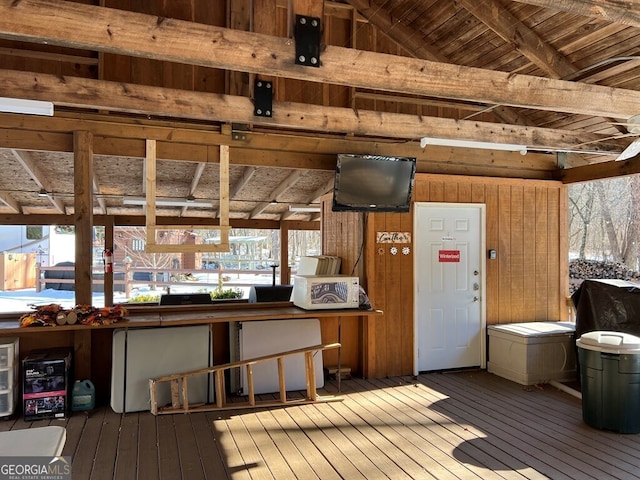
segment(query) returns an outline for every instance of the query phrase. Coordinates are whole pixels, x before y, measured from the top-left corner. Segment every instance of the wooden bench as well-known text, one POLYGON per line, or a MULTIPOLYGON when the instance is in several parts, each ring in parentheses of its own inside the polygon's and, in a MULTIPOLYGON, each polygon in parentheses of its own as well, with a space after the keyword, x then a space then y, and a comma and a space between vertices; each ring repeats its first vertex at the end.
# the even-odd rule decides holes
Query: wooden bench
POLYGON ((340 397, 331 396, 319 398, 316 389, 315 365, 312 357, 316 352, 340 347, 340 342, 331 344, 321 344, 312 346, 230 363, 214 366, 198 370, 154 378, 149 380, 151 402, 150 407, 151 413, 155 415, 161 414, 184 413, 199 411, 210 411, 228 409, 277 406, 335 400, 340 397), (256 401, 254 390, 253 375, 253 365, 260 362, 270 361, 277 360, 279 384, 279 399, 256 401), (285 357, 304 354, 306 381, 306 397, 297 399, 287 399, 286 390, 286 383, 283 361, 285 357), (214 374, 216 404, 189 404, 188 393, 188 378, 193 376, 214 374), (233 368, 246 368, 248 388, 247 402, 227 402, 225 379, 225 371, 233 368), (171 406, 158 407, 158 384, 170 382, 171 400, 171 406))

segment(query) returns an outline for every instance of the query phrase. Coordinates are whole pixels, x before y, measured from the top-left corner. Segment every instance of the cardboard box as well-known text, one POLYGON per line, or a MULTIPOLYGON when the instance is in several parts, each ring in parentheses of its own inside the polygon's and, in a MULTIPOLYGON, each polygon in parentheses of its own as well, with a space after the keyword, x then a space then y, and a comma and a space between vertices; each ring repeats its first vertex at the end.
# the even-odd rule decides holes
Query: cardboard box
POLYGON ((23 359, 23 414, 25 420, 49 419, 54 418, 65 418, 69 410, 71 379, 70 371, 72 355, 71 349, 57 349, 39 350, 31 352, 23 359))

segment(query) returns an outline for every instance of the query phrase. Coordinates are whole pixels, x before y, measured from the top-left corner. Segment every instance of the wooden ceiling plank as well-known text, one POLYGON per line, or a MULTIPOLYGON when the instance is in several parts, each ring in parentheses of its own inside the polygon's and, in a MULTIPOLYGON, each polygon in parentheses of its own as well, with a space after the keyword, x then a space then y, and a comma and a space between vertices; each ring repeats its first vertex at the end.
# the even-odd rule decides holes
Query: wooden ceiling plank
POLYGON ((616 0, 512 0, 517 2, 566 12, 615 23, 640 27, 640 1, 636 0, 627 0, 623 2, 616 0))
MULTIPOLYGON (((520 143, 534 148, 571 149, 577 145, 589 143, 588 151, 619 153, 626 145, 625 141, 608 140, 589 134, 471 121, 459 121, 451 119, 404 114, 380 112, 286 102, 273 102, 273 117, 257 117, 253 115, 253 105, 249 98, 213 94, 71 77, 62 79, 57 76, 27 72, 0 70, 0 91, 17 98, 44 99, 72 106, 187 118, 228 121, 306 130, 399 138, 417 140, 423 136, 454 138, 502 143, 520 143)), ((626 91, 632 94, 640 96, 640 92, 626 91)))
POLYGON ((46 42, 67 47, 94 50, 161 60, 326 83, 430 96, 438 96, 520 107, 608 117, 629 117, 640 111, 640 92, 474 68, 327 45, 323 52, 321 68, 301 68, 293 63, 294 47, 289 39, 164 18, 159 22, 158 17, 59 0, 33 1, 0 0, 0 37, 31 42, 46 42))
POLYGON ((512 45, 552 78, 558 79, 574 74, 578 70, 570 63, 556 50, 539 37, 537 33, 529 28, 513 15, 500 0, 485 0, 481 2, 477 0, 458 0, 463 7, 503 39, 507 43, 512 45))

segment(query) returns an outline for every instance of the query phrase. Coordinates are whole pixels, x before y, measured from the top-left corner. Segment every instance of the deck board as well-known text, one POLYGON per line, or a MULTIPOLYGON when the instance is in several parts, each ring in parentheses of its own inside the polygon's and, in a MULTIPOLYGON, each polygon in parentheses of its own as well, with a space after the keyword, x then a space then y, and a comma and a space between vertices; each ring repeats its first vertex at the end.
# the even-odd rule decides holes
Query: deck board
MULTIPOLYGON (((72 456, 74 477, 92 480, 163 479, 208 480, 315 479, 425 479, 448 480, 486 479, 509 480, 570 479, 637 479, 640 468, 640 434, 620 434, 590 428, 582 420, 581 402, 577 399, 548 385, 526 387, 482 371, 463 372, 370 380, 354 379, 342 382, 342 401, 260 409, 153 416, 148 412, 116 414, 108 407, 99 407, 90 413, 76 412, 66 419, 26 422, 19 418, 10 418, 0 423, 0 431, 37 427, 51 424, 67 426, 67 441, 62 454, 72 456)), ((336 393, 336 383, 328 380, 323 391, 329 394, 336 393)))
POLYGON ((139 419, 139 415, 134 413, 122 416, 115 463, 115 471, 114 478, 121 480, 136 480, 137 476, 138 451, 139 419))
POLYGON ((138 471, 138 478, 142 478, 150 480, 155 480, 159 479, 159 466, 158 462, 159 450, 157 436, 157 431, 156 418, 150 414, 140 414, 134 413, 128 415, 137 415, 139 418, 138 455, 137 469, 138 471))

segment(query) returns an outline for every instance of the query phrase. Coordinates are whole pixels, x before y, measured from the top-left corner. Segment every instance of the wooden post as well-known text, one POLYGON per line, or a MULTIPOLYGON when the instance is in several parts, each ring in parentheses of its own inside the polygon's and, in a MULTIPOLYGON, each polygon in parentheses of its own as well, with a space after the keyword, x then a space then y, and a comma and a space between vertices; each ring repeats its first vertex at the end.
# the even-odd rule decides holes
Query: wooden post
POLYGON ((75 131, 74 136, 74 215, 75 237, 75 299, 77 304, 92 305, 92 288, 93 226, 92 192, 93 186, 93 152, 92 148, 93 136, 91 132, 85 131, 75 131))
POLYGON ((35 272, 36 283, 35 288, 36 292, 40 292, 42 288, 41 279, 41 263, 37 261, 36 266, 36 274, 35 272))
MULTIPOLYGON (((114 286, 114 280, 115 260, 112 265, 113 267, 111 272, 104 272, 104 281, 103 285, 104 291, 104 306, 109 307, 113 306, 114 286)), ((105 249, 108 249, 112 252, 114 252, 114 225, 115 221, 113 216, 108 216, 106 219, 104 235, 104 243, 105 249)), ((115 254, 113 258, 115 259, 115 254)))

